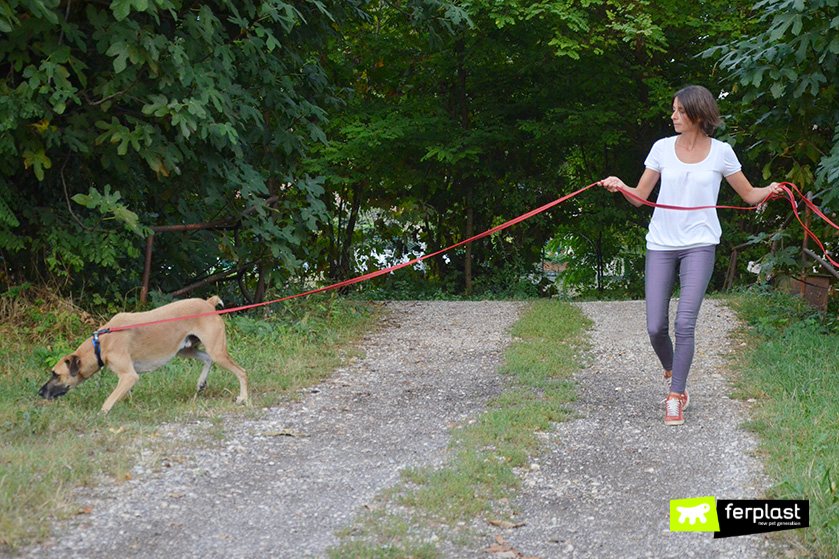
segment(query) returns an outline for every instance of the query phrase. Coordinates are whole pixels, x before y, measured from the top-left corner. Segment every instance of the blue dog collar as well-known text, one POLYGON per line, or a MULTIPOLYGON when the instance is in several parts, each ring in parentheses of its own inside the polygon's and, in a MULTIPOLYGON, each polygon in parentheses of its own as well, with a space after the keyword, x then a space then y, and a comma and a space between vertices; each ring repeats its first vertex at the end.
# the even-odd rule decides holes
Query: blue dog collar
POLYGON ((99 368, 103 368, 105 365, 101 357, 101 349, 99 337, 101 331, 97 331, 93 333, 92 341, 99 368))

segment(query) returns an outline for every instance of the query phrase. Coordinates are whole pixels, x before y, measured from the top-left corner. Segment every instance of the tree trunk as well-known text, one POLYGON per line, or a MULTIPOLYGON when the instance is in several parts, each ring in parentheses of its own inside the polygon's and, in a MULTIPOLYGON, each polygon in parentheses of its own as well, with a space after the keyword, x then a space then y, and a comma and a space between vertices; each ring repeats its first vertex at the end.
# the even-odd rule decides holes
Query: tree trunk
POLYGON ((354 230, 356 225, 361 203, 361 198, 364 186, 362 183, 358 183, 353 186, 351 204, 349 216, 343 232, 343 239, 338 262, 337 269, 333 271, 332 276, 334 280, 343 281, 351 278, 352 274, 352 254, 354 230))
MULTIPOLYGON (((467 209, 465 238, 471 238, 474 234, 474 207, 473 186, 471 180, 467 186, 466 195, 466 203, 467 209)), ((471 295, 473 287, 472 266, 473 255, 472 246, 472 242, 465 244, 464 280, 465 291, 467 295, 471 295)))
MULTIPOLYGON (((464 64, 465 54, 464 40, 460 39, 455 42, 455 51, 457 58, 457 95, 461 125, 465 132, 471 128, 471 121, 469 113, 468 98, 466 90, 466 72, 464 64)), ((463 179, 464 184, 466 208, 466 227, 465 238, 471 238, 474 234, 474 182, 472 177, 467 177, 463 179)), ((473 272, 472 267, 473 253, 472 242, 465 245, 464 268, 464 290, 467 295, 472 294, 473 284, 473 272)))

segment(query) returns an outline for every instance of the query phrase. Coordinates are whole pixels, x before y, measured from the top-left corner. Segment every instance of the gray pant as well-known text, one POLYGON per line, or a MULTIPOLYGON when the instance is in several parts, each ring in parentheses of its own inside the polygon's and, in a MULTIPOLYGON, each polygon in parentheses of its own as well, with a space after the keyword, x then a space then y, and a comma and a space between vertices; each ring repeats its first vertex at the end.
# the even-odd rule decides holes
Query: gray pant
POLYGON ((670 251, 647 250, 646 262, 646 295, 647 327, 652 346, 664 369, 673 371, 671 392, 683 393, 694 353, 694 336, 697 317, 713 270, 715 257, 715 245, 670 251), (675 323, 675 350, 669 334, 669 302, 672 295, 677 269, 679 273, 680 294, 675 323))

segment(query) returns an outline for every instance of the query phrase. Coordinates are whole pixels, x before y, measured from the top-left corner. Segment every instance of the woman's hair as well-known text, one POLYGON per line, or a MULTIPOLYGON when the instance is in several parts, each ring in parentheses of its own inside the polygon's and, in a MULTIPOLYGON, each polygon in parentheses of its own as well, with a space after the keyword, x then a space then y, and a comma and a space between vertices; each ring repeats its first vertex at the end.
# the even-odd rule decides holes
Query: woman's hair
POLYGON ((700 128, 706 135, 711 136, 716 128, 721 124, 718 106, 715 99, 710 91, 704 87, 695 85, 690 85, 680 90, 674 94, 674 100, 678 99, 680 104, 684 108, 686 116, 693 122, 699 123, 700 128))

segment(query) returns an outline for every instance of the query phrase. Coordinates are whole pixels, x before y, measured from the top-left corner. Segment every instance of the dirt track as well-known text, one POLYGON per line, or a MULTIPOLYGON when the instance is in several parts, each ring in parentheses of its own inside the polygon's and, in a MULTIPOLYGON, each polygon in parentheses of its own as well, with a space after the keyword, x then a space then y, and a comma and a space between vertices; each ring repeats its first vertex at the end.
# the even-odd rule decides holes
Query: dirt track
MULTIPOLYGON (((450 427, 480 413, 486 401, 504 388, 496 372, 508 335, 522 304, 499 302, 389 303, 391 314, 383 328, 362 344, 366 357, 350 364, 297 402, 267 411, 262 421, 228 422, 222 443, 184 457, 163 457, 138 469, 134 481, 80 495, 80 504, 91 512, 60 528, 50 542, 21 552, 20 558, 281 558, 322 557, 338 540, 335 534, 380 492, 397 482, 401 468, 441 463, 445 459, 450 427)), ((591 365, 579 373, 578 419, 562 425, 547 439, 546 451, 524 475, 524 489, 518 503, 526 525, 506 531, 479 523, 474 527, 486 537, 472 549, 445 548, 446 558, 494 558, 485 551, 499 534, 517 556, 549 558, 713 557, 752 558, 767 556, 766 539, 756 536, 714 541, 710 534, 669 533, 668 500, 711 495, 730 499, 758 497, 766 483, 752 454, 756 441, 739 427, 746 405, 726 398, 733 313, 715 301, 707 301, 699 319, 696 364, 689 384, 692 400, 684 427, 664 427, 661 402, 665 389, 643 328, 643 302, 587 303, 582 308, 595 322, 591 365)), ((188 440, 195 427, 163 426, 160 436, 188 440)))

